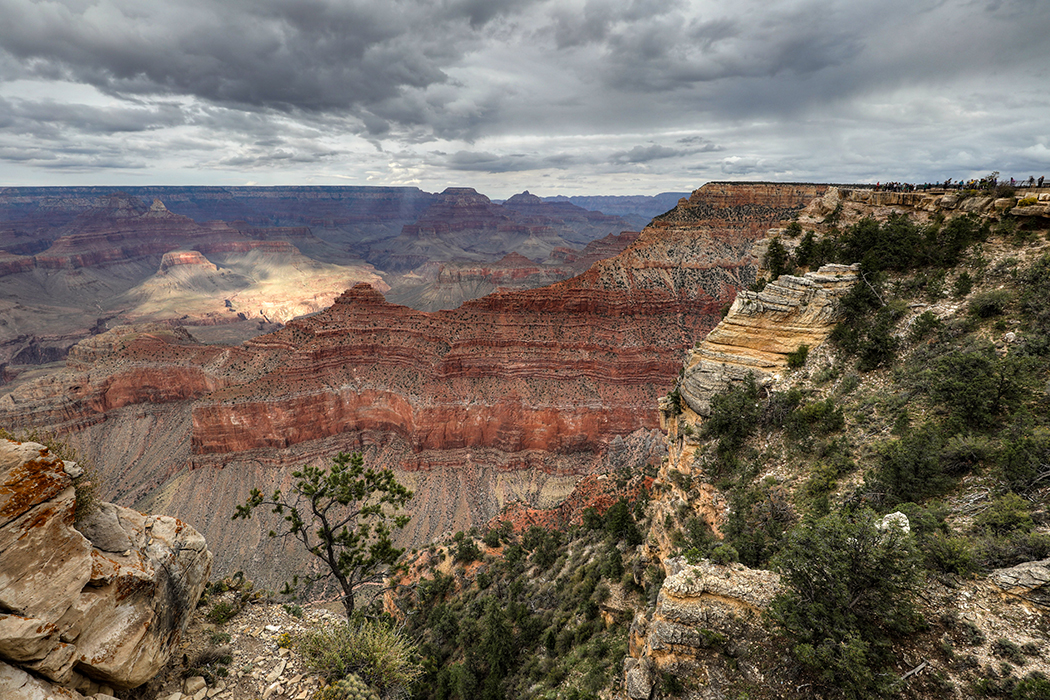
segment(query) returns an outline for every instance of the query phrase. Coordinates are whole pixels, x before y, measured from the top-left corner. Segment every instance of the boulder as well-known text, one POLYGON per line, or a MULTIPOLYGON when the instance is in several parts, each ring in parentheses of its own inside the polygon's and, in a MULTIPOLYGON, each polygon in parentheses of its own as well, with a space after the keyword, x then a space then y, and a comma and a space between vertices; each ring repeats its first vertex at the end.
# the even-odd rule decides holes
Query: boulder
POLYGON ((659 592, 655 609, 645 615, 639 614, 632 623, 629 635, 628 659, 624 666, 624 682, 630 698, 637 700, 649 697, 656 672, 693 678, 700 672, 712 688, 722 687, 732 677, 742 677, 752 682, 761 674, 751 659, 753 646, 760 645, 767 636, 761 616, 781 587, 779 574, 768 571, 750 569, 740 564, 718 565, 705 560, 692 565, 677 557, 663 562, 667 576, 659 592))
MULTIPOLYGON (((166 662, 171 650, 177 645, 208 579, 212 556, 198 532, 173 517, 146 515, 105 502, 81 523, 82 532, 74 528, 75 492, 68 465, 53 457, 43 445, 0 440, 0 611, 0 659, 11 664, 0 676, 0 697, 38 697, 20 674, 30 671, 35 684, 39 677, 75 688, 90 688, 95 680, 119 688, 132 688, 152 678, 166 662)), ((55 690, 54 697, 78 697, 55 690)))
POLYGON ((1035 561, 1030 561, 1012 567, 994 570, 989 577, 990 581, 998 586, 1004 593, 1017 596, 1028 601, 1050 609, 1050 559, 1035 561))
POLYGON ((4 700, 84 700, 84 696, 77 692, 69 689, 58 687, 37 678, 23 670, 0 661, 0 689, 4 700))

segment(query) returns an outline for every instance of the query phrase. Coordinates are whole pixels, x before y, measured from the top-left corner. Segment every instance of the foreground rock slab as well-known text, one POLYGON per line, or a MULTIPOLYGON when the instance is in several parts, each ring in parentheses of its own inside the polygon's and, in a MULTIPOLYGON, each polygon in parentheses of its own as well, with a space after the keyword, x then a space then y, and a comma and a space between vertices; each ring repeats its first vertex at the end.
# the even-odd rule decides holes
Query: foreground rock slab
MULTIPOLYGON (((0 674, 0 697, 14 697, 15 688, 35 688, 40 678, 92 695, 104 687, 133 688, 152 678, 164 665, 182 633, 209 577, 212 557, 201 534, 173 517, 144 515, 130 509, 104 503, 75 528, 76 491, 70 473, 78 473, 75 466, 53 457, 42 444, 0 440, 0 611, 0 658, 14 669, 0 674), (20 676, 31 671, 33 684, 20 676)), ((54 697, 78 697, 54 688, 54 697)))

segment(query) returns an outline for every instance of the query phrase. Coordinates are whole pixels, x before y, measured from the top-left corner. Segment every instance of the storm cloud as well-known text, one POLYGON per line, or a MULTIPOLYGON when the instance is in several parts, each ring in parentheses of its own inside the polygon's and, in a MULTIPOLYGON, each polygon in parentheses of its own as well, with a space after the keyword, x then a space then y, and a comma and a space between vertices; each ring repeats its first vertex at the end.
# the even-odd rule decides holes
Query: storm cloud
POLYGON ((875 4, 843 0, 738 1, 730 5, 713 0, 260 0, 0 0, 0 184, 91 184, 93 162, 109 181, 123 170, 129 183, 311 182, 415 184, 434 191, 463 178, 492 196, 506 196, 532 185, 536 191, 628 193, 691 189, 708 179, 916 180, 966 176, 993 169, 1021 176, 1050 172, 1050 137, 1045 116, 1050 105, 1050 4, 1039 0, 886 0, 875 4))

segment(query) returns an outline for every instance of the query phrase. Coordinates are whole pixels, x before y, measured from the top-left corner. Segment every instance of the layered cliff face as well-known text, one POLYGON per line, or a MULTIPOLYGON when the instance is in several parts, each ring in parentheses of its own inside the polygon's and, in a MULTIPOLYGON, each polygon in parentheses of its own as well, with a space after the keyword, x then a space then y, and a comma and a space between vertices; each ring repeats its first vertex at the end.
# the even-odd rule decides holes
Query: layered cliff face
POLYGON ((825 341, 840 318, 838 301, 859 280, 859 265, 826 265, 802 276, 783 275, 757 292, 746 290, 739 292, 726 317, 688 354, 679 388, 681 400, 699 416, 709 415, 711 397, 751 375, 759 385, 766 383, 771 375, 788 367, 788 355, 802 346, 815 348, 825 341))
MULTIPOLYGON (((102 335, 73 352, 67 371, 58 379, 18 385, 0 401, 0 424, 22 415, 35 424, 77 430, 76 441, 102 464, 123 464, 120 473, 106 474, 124 502, 151 505, 199 524, 223 563, 279 581, 283 572, 266 569, 279 546, 265 543, 265 525, 253 523, 232 533, 227 516, 252 488, 286 487, 291 469, 304 461, 324 459, 339 449, 363 449, 372 463, 393 467, 417 493, 410 539, 420 543, 448 529, 484 524, 507 502, 519 501, 526 507, 557 505, 581 476, 600 467, 617 438, 640 440, 659 424, 655 401, 675 384, 685 350, 715 325, 721 308, 756 277, 752 243, 821 188, 718 188, 709 199, 702 188, 615 257, 599 262, 582 275, 541 289, 495 293, 448 311, 425 313, 387 302, 372 286, 357 285, 340 296, 330 308, 237 348, 201 345, 169 331, 130 329, 102 335)), ((170 257, 168 273, 181 267, 170 257)))

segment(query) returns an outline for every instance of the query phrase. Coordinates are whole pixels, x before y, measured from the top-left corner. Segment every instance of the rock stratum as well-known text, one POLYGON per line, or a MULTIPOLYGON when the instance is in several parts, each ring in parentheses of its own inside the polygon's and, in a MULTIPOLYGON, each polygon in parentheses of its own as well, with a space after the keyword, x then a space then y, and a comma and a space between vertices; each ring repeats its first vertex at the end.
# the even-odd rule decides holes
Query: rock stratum
POLYGON ((767 382, 771 375, 788 367, 788 355, 800 347, 815 348, 825 341, 841 318, 837 302, 859 280, 859 265, 826 265, 802 276, 782 275, 758 292, 743 290, 737 295, 726 317, 688 355, 679 389, 682 401, 699 416, 709 415, 711 397, 750 375, 760 384, 767 382))
POLYGON ((0 247, 10 246, 0 260, 0 364, 31 365, 61 360, 74 342, 121 322, 164 321, 190 325, 246 325, 245 337, 260 332, 258 323, 277 323, 327 307, 349 285, 362 280, 384 290, 389 288, 371 266, 361 261, 323 262, 304 255, 298 245, 319 255, 327 248, 337 260, 340 255, 303 228, 238 229, 224 222, 199 223, 171 212, 157 199, 149 206, 125 195, 111 195, 52 230, 54 239, 36 238, 45 248, 23 255, 14 255, 11 232, 0 231, 0 247))
POLYGON ((599 256, 612 256, 628 245, 617 235, 630 225, 624 220, 564 203, 550 204, 524 192, 502 206, 469 188, 453 188, 437 196, 406 188, 133 188, 134 194, 106 188, 0 188, 0 368, 0 380, 9 381, 22 368, 59 361, 76 341, 116 325, 149 320, 207 327, 206 341, 240 342, 295 317, 320 311, 355 282, 366 282, 383 293, 398 288, 393 300, 425 310, 452 308, 502 287, 525 289, 574 276, 599 256), (475 268, 472 272, 437 275, 443 263, 475 268), (535 271, 522 275, 520 257, 529 260, 535 271), (586 247, 586 243, 613 235, 612 242, 586 247), (387 267, 373 268, 366 257, 387 267))
POLYGON ((212 558, 203 538, 192 528, 173 517, 147 515, 105 502, 74 527, 76 492, 73 479, 83 473, 79 465, 54 458, 42 444, 0 440, 0 694, 7 700, 56 697, 78 698, 101 691, 111 696, 114 688, 134 688, 156 675, 178 643, 208 579, 212 558))
POLYGON ((294 465, 326 458, 338 450, 363 450, 373 463, 392 467, 416 493, 410 539, 418 544, 449 530, 484 524, 508 502, 546 508, 562 501, 583 475, 600 469, 614 440, 645 439, 658 424, 655 402, 675 384, 684 352, 715 325, 721 309, 755 278, 754 242, 826 190, 822 185, 708 185, 657 220, 618 256, 599 261, 581 275, 543 288, 494 293, 451 310, 427 313, 390 303, 373 287, 361 283, 344 292, 330 308, 236 347, 197 344, 191 334, 162 327, 121 327, 99 335, 72 349, 65 371, 38 381, 20 383, 0 399, 0 425, 15 422, 69 432, 80 448, 106 467, 107 497, 195 522, 208 539, 222 567, 250 571, 266 582, 284 575, 270 566, 275 553, 262 524, 230 529, 228 516, 251 488, 286 487, 294 465))

